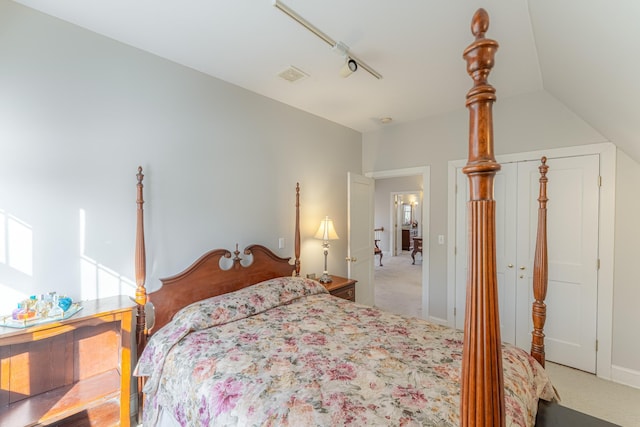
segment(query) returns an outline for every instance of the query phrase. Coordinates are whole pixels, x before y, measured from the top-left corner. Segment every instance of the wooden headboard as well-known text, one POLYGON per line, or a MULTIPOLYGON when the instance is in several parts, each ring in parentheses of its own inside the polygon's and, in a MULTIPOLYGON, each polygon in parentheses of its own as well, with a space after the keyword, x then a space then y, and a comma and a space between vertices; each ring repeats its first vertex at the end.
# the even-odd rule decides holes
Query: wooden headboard
POLYGON ((280 258, 266 247, 259 245, 252 245, 243 250, 242 255, 237 247, 232 256, 231 252, 221 249, 212 250, 202 256, 183 272, 167 278, 161 279, 162 287, 150 295, 156 314, 153 330, 157 330, 169 322, 175 313, 181 308, 193 302, 241 289, 248 286, 271 278, 295 275, 299 275, 299 270, 289 262, 291 258, 280 258), (220 266, 226 259, 230 260, 231 266, 220 266), (251 261, 249 268, 243 265, 243 261, 251 261))
POLYGON ((300 185, 296 184, 295 203, 296 215, 294 245, 295 264, 290 264, 291 258, 281 258, 263 245, 250 245, 241 252, 236 248, 233 253, 225 249, 217 249, 209 251, 180 273, 160 280, 162 285, 157 291, 147 294, 145 286, 145 274, 146 267, 144 243, 143 174, 139 166, 137 177, 138 198, 136 252, 136 298, 138 313, 136 332, 139 355, 143 349, 149 336, 170 321, 174 314, 181 308, 191 303, 207 298, 238 290, 256 283, 276 277, 291 276, 300 276, 300 230, 299 207, 300 185), (153 306, 155 320, 150 328, 147 324, 145 309, 150 301, 153 306))

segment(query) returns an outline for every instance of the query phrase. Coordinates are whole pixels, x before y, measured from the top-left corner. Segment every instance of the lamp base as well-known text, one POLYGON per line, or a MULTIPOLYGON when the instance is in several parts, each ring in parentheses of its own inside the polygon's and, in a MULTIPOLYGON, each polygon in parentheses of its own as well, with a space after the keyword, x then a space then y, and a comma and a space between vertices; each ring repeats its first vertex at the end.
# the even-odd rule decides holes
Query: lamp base
POLYGON ((324 284, 333 282, 332 281, 332 278, 326 273, 322 273, 324 274, 320 277, 319 282, 324 284))

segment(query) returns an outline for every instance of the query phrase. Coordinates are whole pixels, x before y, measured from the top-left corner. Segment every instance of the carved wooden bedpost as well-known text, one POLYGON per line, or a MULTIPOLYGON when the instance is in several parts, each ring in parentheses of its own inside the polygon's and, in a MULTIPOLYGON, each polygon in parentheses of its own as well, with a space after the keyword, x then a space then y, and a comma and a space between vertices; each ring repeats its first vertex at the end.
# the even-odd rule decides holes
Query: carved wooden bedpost
POLYGON ((494 56, 498 48, 498 42, 484 38, 489 25, 489 17, 485 9, 479 9, 473 16, 471 27, 475 40, 464 52, 463 56, 467 63, 467 71, 475 83, 467 94, 466 106, 469 110, 469 158, 463 172, 468 175, 470 187, 470 199, 468 203, 469 230, 468 271, 461 386, 461 426, 477 427, 484 426, 505 426, 505 409, 498 297, 497 291, 495 222, 494 177, 500 166, 495 160, 493 146, 492 104, 496 100, 495 89, 486 81, 494 64, 494 56))
POLYGON ((142 172, 142 167, 138 167, 137 180, 137 220, 135 250, 135 272, 136 284, 135 301, 137 304, 137 313, 136 336, 138 348, 138 356, 140 355, 146 343, 146 330, 145 305, 147 301, 147 295, 145 287, 146 275, 146 256, 144 234, 143 184, 142 183, 144 176, 142 172))
POLYGON ((541 175, 539 180, 540 184, 537 236, 534 264, 533 284, 534 298, 535 300, 532 307, 532 314, 534 329, 532 333, 531 355, 544 367, 545 365, 544 326, 546 319, 546 307, 545 300, 547 292, 548 274, 547 233, 547 185, 548 179, 546 176, 549 167, 546 165, 547 157, 542 157, 539 169, 541 175))
POLYGON ((296 183, 296 205, 295 203, 296 210, 294 244, 295 266, 295 275, 296 277, 300 276, 300 221, 299 209, 300 205, 299 201, 300 193, 300 188, 299 183, 296 183))
MULTIPOLYGON (((147 295, 145 287, 146 275, 146 256, 144 236, 144 231, 143 186, 142 181, 144 177, 142 171, 142 167, 138 167, 137 180, 137 219, 135 249, 135 272, 136 284, 135 301, 137 305, 136 329, 137 357, 140 357, 146 344, 146 326, 145 305, 147 301, 147 295)), ((142 422, 143 398, 142 389, 144 385, 144 377, 138 377, 138 421, 142 422)))

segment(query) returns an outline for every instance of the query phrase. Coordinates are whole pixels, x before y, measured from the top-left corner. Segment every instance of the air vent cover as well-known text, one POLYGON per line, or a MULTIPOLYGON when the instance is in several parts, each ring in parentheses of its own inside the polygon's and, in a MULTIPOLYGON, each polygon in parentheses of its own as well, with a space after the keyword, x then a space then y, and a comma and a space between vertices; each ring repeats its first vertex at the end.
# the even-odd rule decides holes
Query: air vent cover
POLYGON ((304 79, 309 75, 297 68, 293 66, 289 66, 289 67, 278 74, 279 77, 290 82, 295 82, 304 79))

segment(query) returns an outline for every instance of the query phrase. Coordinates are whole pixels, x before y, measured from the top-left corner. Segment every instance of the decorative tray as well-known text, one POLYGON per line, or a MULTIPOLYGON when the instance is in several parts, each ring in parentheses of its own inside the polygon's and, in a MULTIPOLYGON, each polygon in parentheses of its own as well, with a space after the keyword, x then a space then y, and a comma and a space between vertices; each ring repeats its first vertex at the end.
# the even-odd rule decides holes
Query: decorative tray
POLYGON ((72 303, 68 310, 64 312, 61 316, 51 317, 35 317, 28 319, 15 320, 10 316, 12 315, 0 316, 0 326, 22 329, 38 325, 56 321, 68 319, 82 309, 81 303, 72 303))

